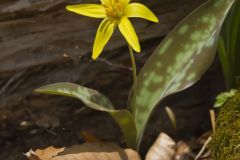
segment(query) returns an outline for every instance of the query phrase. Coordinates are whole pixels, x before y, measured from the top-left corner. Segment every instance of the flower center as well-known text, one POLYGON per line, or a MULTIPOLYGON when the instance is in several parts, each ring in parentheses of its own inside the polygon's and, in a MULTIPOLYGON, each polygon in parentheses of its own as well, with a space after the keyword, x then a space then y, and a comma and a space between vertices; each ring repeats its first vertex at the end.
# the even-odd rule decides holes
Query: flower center
POLYGON ((107 18, 119 19, 123 16, 124 12, 124 9, 122 4, 118 2, 113 3, 115 4, 107 5, 102 5, 105 7, 106 15, 109 17, 107 18))

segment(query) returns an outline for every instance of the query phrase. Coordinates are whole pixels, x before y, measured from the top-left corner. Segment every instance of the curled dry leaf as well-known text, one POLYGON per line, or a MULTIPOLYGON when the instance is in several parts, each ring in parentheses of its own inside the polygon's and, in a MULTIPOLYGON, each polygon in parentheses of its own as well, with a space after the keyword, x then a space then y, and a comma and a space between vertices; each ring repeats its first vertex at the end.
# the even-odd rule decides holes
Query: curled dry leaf
MULTIPOLYGON (((141 160, 139 154, 135 151, 131 149, 125 149, 125 150, 121 148, 117 145, 110 143, 97 143, 93 144, 89 143, 85 143, 82 145, 76 145, 66 149, 62 149, 65 151, 55 152, 57 153, 53 155, 52 153, 49 153, 53 156, 49 157, 45 157, 43 158, 35 152, 31 151, 26 154, 29 160, 80 160, 109 160, 107 159, 116 160, 141 160)), ((45 150, 41 150, 41 155, 43 152, 47 152, 43 154, 45 155, 49 155, 48 152, 50 150, 46 149, 45 150)))
POLYGON ((160 134, 157 139, 151 147, 148 152, 146 156, 146 160, 172 160, 174 158, 176 151, 176 144, 169 136, 164 133, 160 133, 160 134))
POLYGON ((179 141, 176 146, 177 146, 176 149, 175 159, 173 160, 179 160, 186 159, 185 157, 191 154, 191 150, 188 144, 183 141, 179 141))
POLYGON ((47 160, 52 158, 53 157, 58 155, 59 153, 64 151, 66 149, 64 148, 55 148, 51 146, 52 147, 49 147, 45 149, 41 150, 42 149, 38 149, 35 151, 31 150, 25 154, 29 160, 47 160))

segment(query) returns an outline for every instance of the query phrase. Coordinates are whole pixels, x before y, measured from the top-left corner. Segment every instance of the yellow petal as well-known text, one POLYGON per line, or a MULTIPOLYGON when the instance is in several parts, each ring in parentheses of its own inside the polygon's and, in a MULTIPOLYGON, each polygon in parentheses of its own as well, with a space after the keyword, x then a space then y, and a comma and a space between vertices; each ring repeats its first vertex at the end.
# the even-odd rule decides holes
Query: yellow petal
POLYGON ((114 5, 119 3, 124 5, 125 7, 128 3, 129 5, 129 2, 132 0, 100 0, 103 5, 114 5))
POLYGON ((129 4, 130 0, 116 0, 114 1, 118 1, 122 4, 125 5, 129 4))
POLYGON ((102 4, 106 5, 111 4, 111 1, 113 0, 100 0, 102 4))
POLYGON ((97 31, 96 37, 94 43, 93 49, 93 53, 92 57, 94 60, 98 57, 109 40, 116 26, 114 22, 109 19, 104 19, 101 23, 97 31))
POLYGON ((77 5, 71 5, 66 7, 67 10, 80 14, 86 16, 97 18, 106 18, 106 14, 105 9, 102 5, 96 4, 81 4, 77 5))
POLYGON ((155 16, 153 12, 144 5, 139 3, 131 3, 129 4, 128 4, 125 11, 125 15, 128 17, 134 17, 143 18, 149 20, 149 21, 158 22, 158 18, 155 16))
POLYGON ((126 40, 132 47, 136 52, 140 52, 141 48, 140 50, 140 45, 138 39, 138 38, 134 29, 131 23, 128 19, 129 18, 123 17, 120 21, 119 25, 118 26, 119 28, 121 33, 122 33, 126 40))

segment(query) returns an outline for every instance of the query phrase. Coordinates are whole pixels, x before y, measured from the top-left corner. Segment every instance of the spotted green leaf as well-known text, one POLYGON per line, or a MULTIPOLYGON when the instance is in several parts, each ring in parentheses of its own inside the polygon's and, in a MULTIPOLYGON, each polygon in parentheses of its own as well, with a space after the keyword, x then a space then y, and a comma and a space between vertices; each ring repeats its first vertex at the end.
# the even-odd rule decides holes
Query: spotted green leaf
POLYGON ((119 125, 121 129, 126 140, 128 146, 132 148, 135 148, 136 144, 136 128, 133 116, 132 115, 129 111, 124 109, 122 110, 115 110, 112 104, 108 98, 102 94, 95 90, 84 87, 76 84, 70 83, 57 83, 45 86, 44 86, 35 90, 35 92, 42 93, 66 96, 76 98, 80 100, 87 106, 93 109, 100 111, 108 112, 116 121, 119 125))
POLYGON ((215 56, 217 40, 218 40, 220 30, 223 21, 234 1, 235 0, 209 0, 194 11, 175 27, 171 33, 165 38, 148 60, 138 75, 138 88, 136 96, 130 94, 129 104, 134 114, 137 128, 137 143, 139 144, 146 124, 155 106, 165 97, 171 94, 182 90, 190 86, 200 79, 200 78, 208 68, 212 62, 215 56))

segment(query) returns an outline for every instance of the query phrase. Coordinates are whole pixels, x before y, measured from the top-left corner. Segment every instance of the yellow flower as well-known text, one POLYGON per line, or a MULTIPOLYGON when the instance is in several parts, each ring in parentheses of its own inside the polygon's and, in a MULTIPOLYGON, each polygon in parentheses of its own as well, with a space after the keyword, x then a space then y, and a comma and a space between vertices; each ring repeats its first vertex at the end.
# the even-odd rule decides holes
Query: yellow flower
POLYGON ((82 4, 70 6, 66 6, 67 10, 83 15, 96 18, 104 18, 99 27, 97 31, 96 37, 94 42, 92 58, 95 59, 98 57, 109 40, 114 30, 117 26, 127 41, 136 52, 140 52, 140 46, 138 38, 134 29, 131 23, 128 18, 135 17, 143 18, 154 22, 158 22, 157 18, 147 7, 142 4, 138 3, 130 3, 129 4, 130 0, 101 0, 101 4, 82 4))

